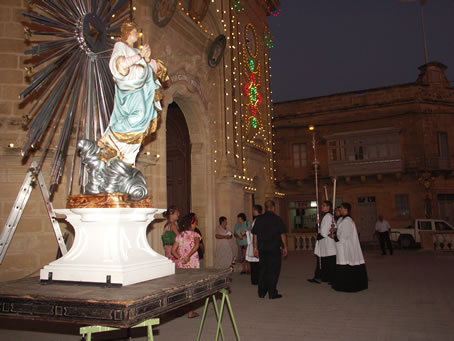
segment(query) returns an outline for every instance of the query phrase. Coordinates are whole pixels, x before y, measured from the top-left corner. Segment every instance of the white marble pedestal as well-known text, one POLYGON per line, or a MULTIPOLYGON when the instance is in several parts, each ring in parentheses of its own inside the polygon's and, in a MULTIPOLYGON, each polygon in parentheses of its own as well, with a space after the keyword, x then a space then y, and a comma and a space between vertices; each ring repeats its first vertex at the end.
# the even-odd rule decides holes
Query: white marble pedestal
POLYGON ((165 210, 154 208, 77 208, 75 209, 62 209, 54 210, 59 214, 66 214, 66 220, 75 228, 75 238, 72 248, 63 257, 52 262, 40 270, 40 280, 45 281, 54 281, 77 282, 100 283, 124 286, 175 274, 175 266, 172 261, 156 252, 149 246, 146 236, 146 228, 154 219, 155 215, 165 210))

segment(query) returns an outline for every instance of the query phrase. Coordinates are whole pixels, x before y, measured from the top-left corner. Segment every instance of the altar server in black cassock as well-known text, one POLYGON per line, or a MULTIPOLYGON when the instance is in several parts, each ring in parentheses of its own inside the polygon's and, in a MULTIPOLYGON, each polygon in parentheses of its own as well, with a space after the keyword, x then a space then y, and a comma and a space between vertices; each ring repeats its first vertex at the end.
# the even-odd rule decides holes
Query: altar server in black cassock
POLYGON ((259 258, 259 276, 258 293, 259 297, 265 297, 267 292, 270 299, 275 299, 283 297, 277 292, 277 284, 279 277, 281 265, 281 244, 282 246, 282 256, 287 257, 287 248, 286 231, 285 226, 280 217, 275 214, 275 203, 270 200, 264 203, 266 212, 262 215, 256 218, 252 233, 254 236, 254 251, 259 258))

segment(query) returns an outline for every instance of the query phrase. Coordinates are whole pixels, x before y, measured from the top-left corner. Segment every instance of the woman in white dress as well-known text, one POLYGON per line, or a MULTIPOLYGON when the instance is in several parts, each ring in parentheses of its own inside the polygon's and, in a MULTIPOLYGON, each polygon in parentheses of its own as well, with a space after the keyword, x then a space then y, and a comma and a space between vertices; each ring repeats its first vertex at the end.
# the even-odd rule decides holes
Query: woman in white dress
POLYGON ((336 268, 335 277, 331 287, 338 291, 355 292, 363 290, 368 288, 368 278, 365 263, 358 236, 356 226, 350 215, 352 206, 348 203, 342 203, 340 207, 342 218, 338 221, 335 233, 336 249, 336 268))
POLYGON ((232 263, 233 259, 233 254, 231 245, 232 233, 227 228, 227 218, 223 216, 219 217, 219 226, 217 227, 215 236, 216 240, 216 249, 215 268, 220 269, 224 269, 230 267, 232 263))

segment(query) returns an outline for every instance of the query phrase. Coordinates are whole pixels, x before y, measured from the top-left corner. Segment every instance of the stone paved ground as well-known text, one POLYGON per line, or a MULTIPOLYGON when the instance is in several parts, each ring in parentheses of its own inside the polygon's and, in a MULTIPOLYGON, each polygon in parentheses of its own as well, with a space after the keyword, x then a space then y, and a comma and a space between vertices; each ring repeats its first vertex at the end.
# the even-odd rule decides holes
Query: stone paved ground
MULTIPOLYGON (((454 253, 432 253, 421 251, 398 251, 392 256, 382 256, 378 250, 364 252, 369 276, 369 290, 357 293, 342 293, 333 291, 327 284, 315 285, 306 281, 312 274, 314 263, 313 256, 307 252, 292 252, 283 264, 279 288, 284 297, 278 300, 261 299, 257 297, 256 287, 250 285, 248 277, 234 272, 230 297, 242 340, 248 341, 263 340, 319 340, 454 340, 454 253)), ((23 322, 14 323, 2 321, 0 325, 0 340, 8 341, 35 340, 78 340, 77 327, 58 324, 31 323, 23 322)), ((155 340, 195 340, 200 319, 188 319, 185 315, 175 316, 167 316, 155 332, 155 340)), ((201 340, 214 340, 215 330, 214 311, 210 308, 201 340)), ((226 340, 235 340, 229 317, 225 315, 223 321, 226 340)), ((94 339, 115 340, 124 338, 125 334, 111 333, 94 339)), ((132 341, 146 341, 143 329, 134 331, 132 341)), ((201 308, 196 310, 201 313, 201 308)))

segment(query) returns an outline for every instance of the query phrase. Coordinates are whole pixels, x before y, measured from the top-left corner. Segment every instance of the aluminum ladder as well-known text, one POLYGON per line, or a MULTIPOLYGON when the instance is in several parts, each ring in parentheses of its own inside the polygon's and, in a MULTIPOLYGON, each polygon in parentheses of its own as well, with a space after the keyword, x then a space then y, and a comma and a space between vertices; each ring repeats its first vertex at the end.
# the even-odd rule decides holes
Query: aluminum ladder
POLYGON ((41 171, 38 167, 38 161, 33 161, 26 175, 4 227, 0 237, 0 264, 1 264, 15 232, 31 193, 37 181, 38 182, 47 210, 60 250, 63 256, 67 253, 66 245, 60 229, 52 203, 50 200, 50 196, 41 171))

